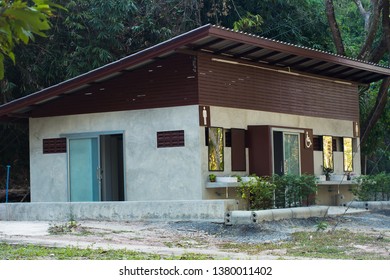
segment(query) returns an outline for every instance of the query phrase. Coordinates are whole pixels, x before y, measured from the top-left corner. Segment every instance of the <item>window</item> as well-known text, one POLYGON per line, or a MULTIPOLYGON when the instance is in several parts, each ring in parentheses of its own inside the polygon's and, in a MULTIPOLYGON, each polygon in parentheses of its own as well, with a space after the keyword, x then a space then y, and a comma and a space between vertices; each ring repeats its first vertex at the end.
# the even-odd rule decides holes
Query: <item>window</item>
POLYGON ((208 141, 208 163, 209 171, 223 171, 224 169, 224 129, 219 127, 210 127, 212 128, 208 128, 207 143, 208 141))
POLYGON ((322 151, 323 149, 322 145, 323 143, 322 144, 323 139, 322 141, 322 136, 314 135, 313 138, 313 150, 316 151, 322 151))
POLYGON ((295 132, 273 131, 274 157, 274 173, 281 175, 286 174, 294 174, 299 175, 301 167, 300 164, 300 134, 295 132))
POLYGON ((323 169, 334 170, 333 151, 333 141, 332 136, 323 136, 323 169))
POLYGON ((343 141, 343 147, 344 155, 343 153, 344 161, 344 170, 345 172, 349 172, 353 171, 353 143, 352 138, 344 138, 343 141))
POLYGON ((333 152, 342 152, 343 150, 343 138, 341 137, 334 137, 333 135, 332 140, 332 146, 333 152))

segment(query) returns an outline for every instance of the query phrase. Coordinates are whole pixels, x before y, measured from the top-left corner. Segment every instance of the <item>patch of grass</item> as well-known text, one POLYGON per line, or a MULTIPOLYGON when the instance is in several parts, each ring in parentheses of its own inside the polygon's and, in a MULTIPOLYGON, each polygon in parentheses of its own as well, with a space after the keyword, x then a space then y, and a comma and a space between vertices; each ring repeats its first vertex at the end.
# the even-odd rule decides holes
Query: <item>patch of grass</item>
POLYGON ((255 255, 260 253, 264 251, 274 250, 278 250, 287 248, 292 245, 288 243, 264 243, 258 244, 236 243, 222 243, 224 244, 219 244, 219 246, 217 246, 223 250, 224 250, 237 253, 242 252, 246 252, 244 253, 255 255))
POLYGON ((173 257, 173 260, 214 260, 214 258, 212 256, 203 254, 187 253, 186 253, 182 255, 177 257, 173 257))
POLYGON ((169 248, 173 248, 174 246, 175 245, 171 242, 163 242, 164 245, 169 248))
POLYGON ((299 257, 313 259, 317 258, 328 259, 360 259, 373 260, 390 259, 390 239, 383 236, 375 236, 362 233, 354 233, 347 230, 338 230, 334 231, 297 232, 292 234, 292 240, 278 243, 253 244, 239 243, 229 243, 219 244, 220 248, 227 251, 245 253, 254 255, 259 254, 265 251, 270 251, 275 255, 299 257), (389 248, 381 252, 376 252, 375 248, 389 248), (362 250, 361 247, 370 247, 375 250, 362 250), (287 253, 279 253, 284 249, 287 253))
POLYGON ((171 260, 213 260, 211 256, 199 254, 188 253, 178 256, 164 256, 157 254, 140 253, 123 249, 119 250, 114 250, 94 249, 90 248, 86 249, 81 249, 73 247, 56 248, 32 245, 17 245, 2 243, 0 243, 0 260, 160 260, 164 259, 171 260))
POLYGON ((167 241, 163 242, 164 245, 169 248, 175 248, 173 247, 180 248, 202 248, 207 247, 207 244, 200 238, 188 238, 184 237, 177 241, 167 241))
POLYGON ((48 228, 48 232, 51 234, 56 235, 68 234, 70 233, 80 235, 86 235, 93 234, 89 231, 84 227, 83 227, 75 221, 72 220, 64 224, 56 225, 52 225, 48 228))
POLYGON ((73 247, 55 248, 32 245, 15 245, 0 243, 0 259, 19 260, 35 260, 39 259, 48 260, 120 260, 124 259, 129 260, 158 260, 162 258, 158 255, 152 254, 146 254, 125 250, 114 250, 92 249, 91 248, 85 249, 81 249, 73 247))
POLYGON ((368 259, 366 260, 375 259, 390 259, 390 255, 389 252, 382 254, 363 250, 359 250, 357 246, 363 246, 382 248, 390 245, 390 238, 380 238, 361 233, 354 233, 347 230, 337 230, 339 231, 317 232, 298 232, 293 234, 293 244, 295 245, 287 249, 287 255, 314 258, 337 259, 368 259))

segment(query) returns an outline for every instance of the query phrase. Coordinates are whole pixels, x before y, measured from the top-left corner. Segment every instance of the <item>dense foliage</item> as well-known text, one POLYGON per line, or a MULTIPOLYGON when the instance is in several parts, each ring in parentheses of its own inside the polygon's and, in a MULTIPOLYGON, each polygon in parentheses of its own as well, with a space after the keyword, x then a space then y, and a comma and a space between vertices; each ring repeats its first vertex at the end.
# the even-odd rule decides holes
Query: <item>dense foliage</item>
POLYGON ((357 188, 353 189, 353 194, 357 196, 360 201, 390 201, 390 173, 383 172, 373 175, 363 175, 357 178, 356 180, 358 184, 357 188))
POLYGON ((252 210, 256 210, 276 208, 286 208, 315 205, 315 194, 317 190, 316 178, 312 175, 295 175, 287 174, 282 176, 278 175, 274 175, 271 177, 264 177, 252 176, 250 180, 246 182, 241 182, 238 192, 241 198, 247 201, 248 208, 252 210))

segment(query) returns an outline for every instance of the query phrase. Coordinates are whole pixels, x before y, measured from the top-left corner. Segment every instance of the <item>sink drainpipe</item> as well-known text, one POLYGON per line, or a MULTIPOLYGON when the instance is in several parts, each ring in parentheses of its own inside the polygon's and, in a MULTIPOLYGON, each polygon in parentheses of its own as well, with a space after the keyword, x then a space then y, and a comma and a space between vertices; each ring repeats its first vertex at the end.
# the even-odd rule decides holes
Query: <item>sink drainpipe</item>
POLYGON ((11 166, 9 165, 7 165, 7 171, 6 186, 6 201, 4 202, 8 203, 8 196, 9 184, 10 170, 11 166))

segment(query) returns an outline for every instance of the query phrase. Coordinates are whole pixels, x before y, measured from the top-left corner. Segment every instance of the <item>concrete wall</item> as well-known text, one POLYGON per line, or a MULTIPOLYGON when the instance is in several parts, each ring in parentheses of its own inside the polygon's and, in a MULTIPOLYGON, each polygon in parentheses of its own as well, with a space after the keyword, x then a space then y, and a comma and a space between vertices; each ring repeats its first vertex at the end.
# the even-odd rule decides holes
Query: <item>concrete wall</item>
POLYGON ((69 201, 67 154, 42 154, 42 140, 46 138, 57 138, 62 135, 82 133, 111 132, 123 131, 124 137, 125 198, 130 201, 141 200, 193 200, 202 199, 201 183, 201 159, 199 151, 199 133, 198 106, 186 106, 180 107, 129 111, 78 115, 44 118, 30 119, 30 145, 31 201, 36 202, 62 202, 69 201), (156 135, 157 131, 169 131, 172 130, 184 130, 185 136, 185 147, 165 148, 157 148, 156 135))
MULTIPOLYGON (((125 197, 127 201, 158 200, 184 200, 217 199, 226 198, 225 189, 206 189, 208 174, 214 173, 218 176, 241 175, 248 175, 249 163, 245 172, 231 171, 231 153, 230 148, 225 147, 224 155, 225 167, 223 172, 208 172, 208 149, 205 143, 205 127, 199 127, 198 114, 198 106, 191 106, 94 114, 31 119, 30 124, 31 197, 33 202, 64 202, 69 201, 67 165, 67 154, 42 154, 42 140, 46 138, 56 138, 67 134, 109 132, 123 131, 125 147, 125 197), (185 130, 185 147, 169 148, 156 148, 156 132, 169 130, 185 130)), ((351 121, 347 121, 309 117, 241 109, 226 108, 211 106, 210 113, 211 125, 217 127, 246 129, 248 125, 269 125, 299 128, 312 128, 315 135, 328 135, 344 137, 353 137, 353 125, 351 121)), ((322 175, 322 152, 314 152, 315 174, 322 175)), ((342 152, 335 152, 335 173, 343 174, 342 152)), ((354 158, 354 173, 360 174, 360 157, 359 152, 354 158)), ((229 193, 229 198, 237 198, 233 188, 229 193)))
POLYGON ((0 204, 0 220, 17 221, 65 221, 74 220, 123 221, 146 220, 177 220, 181 221, 190 220, 195 220, 224 222, 225 212, 230 211, 237 210, 236 204, 235 200, 195 200, 183 201, 179 200, 177 201, 153 201, 152 203, 148 201, 116 202, 80 202, 76 203, 56 202, 9 203, 7 204, 0 204))
MULTIPOLYGON (((248 125, 261 125, 280 126, 298 128, 308 128, 313 130, 313 135, 328 135, 342 137, 353 137, 353 122, 333 119, 318 118, 268 112, 260 111, 238 109, 217 107, 213 106, 210 109, 211 126, 218 127, 222 127, 227 129, 232 128, 239 128, 246 129, 248 125)), ((244 172, 231 171, 231 149, 227 147, 224 148, 225 167, 223 172, 208 172, 208 148, 202 140, 201 152, 202 172, 203 194, 204 198, 220 198, 225 196, 225 189, 206 189, 205 186, 208 180, 208 175, 212 173, 218 176, 243 175, 248 175, 249 169, 249 165, 247 161, 247 170, 244 172)), ((335 174, 344 174, 343 169, 343 152, 334 152, 335 170, 335 174)), ((314 165, 315 174, 319 175, 323 174, 322 169, 322 152, 314 151, 314 165)), ((361 170, 360 163, 360 152, 354 156, 354 173, 359 175, 361 170)), ((201 139, 205 139, 205 131, 203 127, 200 130, 201 139)), ((228 193, 231 198, 234 196, 234 191, 232 190, 228 193)))

